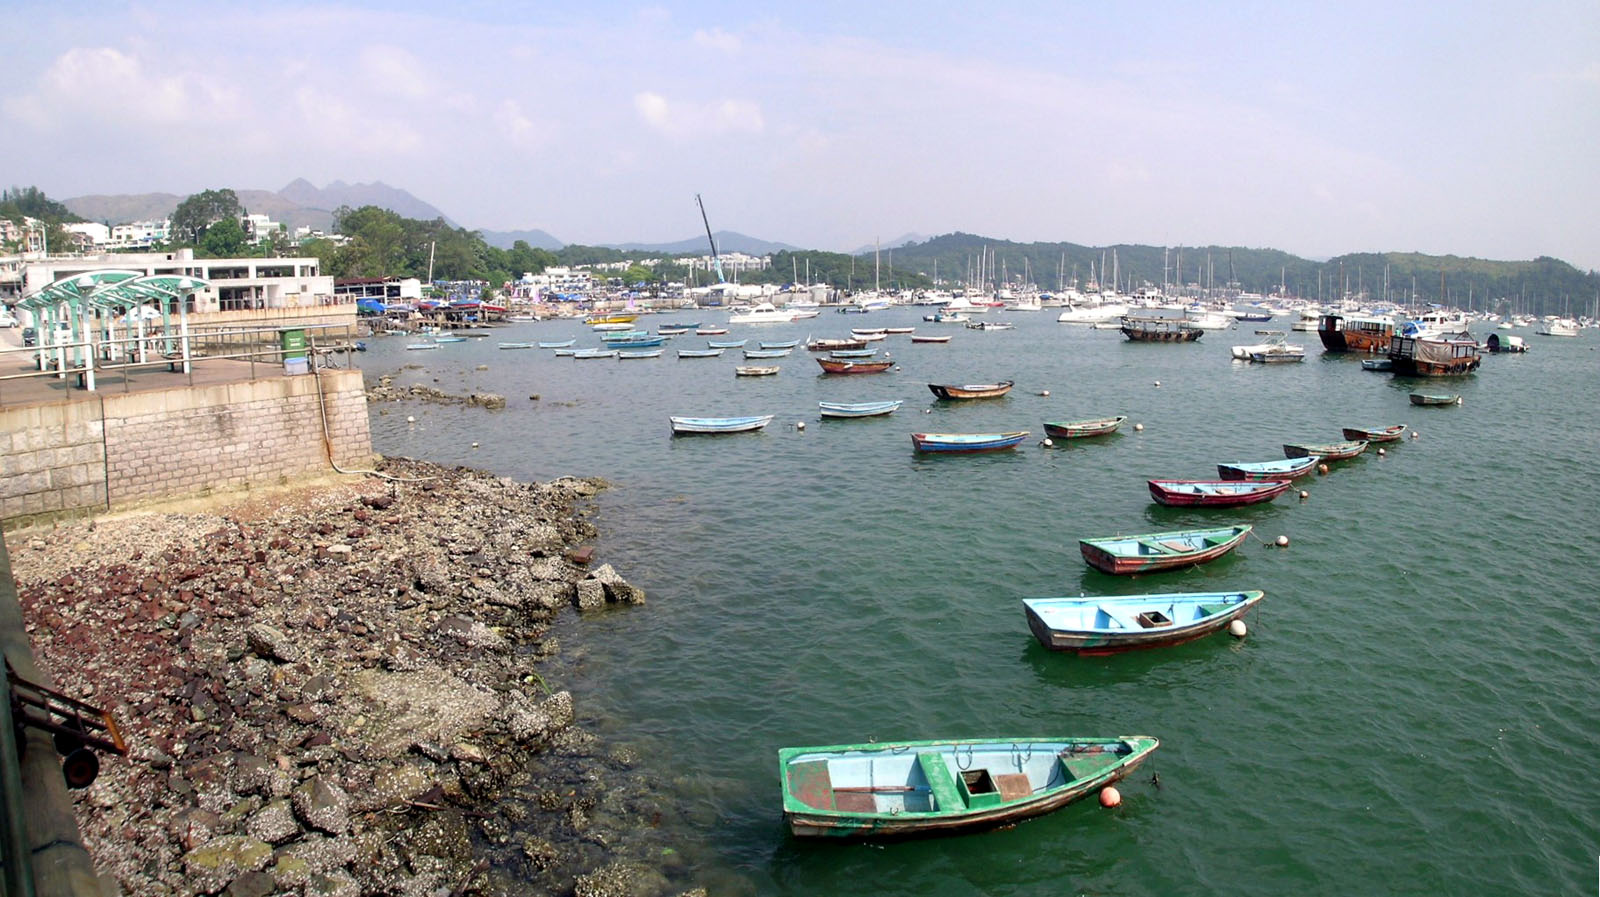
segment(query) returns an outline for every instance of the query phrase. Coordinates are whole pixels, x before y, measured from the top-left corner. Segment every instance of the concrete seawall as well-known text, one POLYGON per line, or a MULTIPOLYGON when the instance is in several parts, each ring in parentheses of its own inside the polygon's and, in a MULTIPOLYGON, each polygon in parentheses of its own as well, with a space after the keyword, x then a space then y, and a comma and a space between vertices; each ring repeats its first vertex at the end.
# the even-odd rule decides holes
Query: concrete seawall
POLYGON ((345 468, 363 466, 372 456, 364 388, 359 370, 325 370, 313 375, 282 377, 120 394, 108 393, 69 401, 0 409, 0 526, 9 529, 157 500, 252 485, 281 483, 301 475, 327 471, 332 464, 345 468))

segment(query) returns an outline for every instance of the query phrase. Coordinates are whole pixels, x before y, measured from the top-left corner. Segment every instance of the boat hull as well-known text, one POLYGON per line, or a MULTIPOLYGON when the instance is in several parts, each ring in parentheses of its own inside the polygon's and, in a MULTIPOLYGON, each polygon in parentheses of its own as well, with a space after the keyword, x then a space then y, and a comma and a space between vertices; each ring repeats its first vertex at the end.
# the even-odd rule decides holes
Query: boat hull
POLYGON ((1353 428, 1343 428, 1342 433, 1347 440, 1356 441, 1364 441, 1370 443, 1385 443, 1399 441, 1408 427, 1404 425, 1396 425, 1390 427, 1373 429, 1353 428))
POLYGON ((1265 595, 1261 590, 1237 593, 1182 593, 1144 596, 1025 599, 1023 603, 1029 627, 1038 641, 1047 649, 1089 656, 1099 656, 1179 645, 1214 634, 1255 607, 1265 595))
POLYGON ((964 385, 944 384, 927 384, 930 390, 937 398, 948 400, 990 398, 995 398, 1003 396, 1010 392, 1014 385, 1014 381, 1007 380, 992 384, 968 384, 964 385))
POLYGON ((1157 739, 1146 736, 1127 736, 1119 738, 1051 739, 1017 738, 882 743, 779 750, 779 770, 785 820, 796 838, 889 839, 943 835, 1005 826, 1058 809, 1129 775, 1160 745, 1157 739))
POLYGON ((885 402, 855 403, 841 403, 819 402, 819 406, 821 417, 838 419, 857 418, 887 415, 899 409, 903 403, 902 401, 889 401, 885 402))
POLYGON ((745 432, 762 429, 773 419, 773 415, 733 418, 703 418, 673 417, 669 418, 674 435, 717 434, 745 432))
POLYGON ((1257 482, 1281 480, 1292 480, 1307 475, 1314 469, 1317 458, 1304 458, 1278 462, 1218 463, 1219 477, 1224 480, 1257 482))
POLYGON ((1320 445, 1298 444, 1283 444, 1284 456, 1289 459, 1315 457, 1325 461, 1335 461, 1353 458, 1363 453, 1368 448, 1368 442, 1364 440, 1320 445))
POLYGON ((976 453, 1008 450, 1021 443, 1030 434, 1022 432, 987 434, 912 433, 913 446, 918 452, 933 453, 976 453))
POLYGON ((1089 565, 1108 574, 1126 575, 1175 569, 1208 562, 1220 557, 1236 548, 1253 529, 1248 524, 1225 529, 1180 531, 1130 536, 1117 538, 1080 540, 1080 553, 1089 565))
POLYGON ((1163 505, 1185 507, 1225 507, 1246 505, 1270 501, 1291 487, 1291 480, 1255 481, 1228 480, 1174 481, 1149 480, 1148 487, 1153 499, 1163 505))
POLYGON ((1115 432, 1126 420, 1126 416, 1118 416, 1113 418, 1060 422, 1046 422, 1042 425, 1047 435, 1054 438, 1080 438, 1107 435, 1115 432))
POLYGON ((1433 395, 1417 393, 1413 393, 1409 395, 1410 404, 1421 406, 1441 406, 1458 404, 1459 397, 1455 395, 1433 395))
POLYGON ((836 374, 856 374, 881 373, 888 370, 892 365, 893 361, 854 361, 825 358, 817 358, 816 361, 825 373, 836 374))

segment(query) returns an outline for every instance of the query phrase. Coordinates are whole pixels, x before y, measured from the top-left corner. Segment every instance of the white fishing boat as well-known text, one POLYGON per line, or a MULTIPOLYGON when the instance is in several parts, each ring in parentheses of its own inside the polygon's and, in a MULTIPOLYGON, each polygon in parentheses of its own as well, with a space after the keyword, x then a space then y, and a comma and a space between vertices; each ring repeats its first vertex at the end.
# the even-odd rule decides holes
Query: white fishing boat
POLYGON ((770 302, 762 302, 745 309, 735 310, 731 312, 728 320, 728 324, 788 323, 796 319, 796 314, 793 310, 779 309, 770 302))
POLYGON ((1082 305, 1065 307, 1058 315, 1057 322, 1066 323, 1091 325, 1118 321, 1129 313, 1130 309, 1126 303, 1115 302, 1111 303, 1082 305))
POLYGON ((1536 331, 1539 335, 1550 336, 1575 337, 1579 336, 1579 328, 1576 321, 1569 319, 1555 319, 1536 331))

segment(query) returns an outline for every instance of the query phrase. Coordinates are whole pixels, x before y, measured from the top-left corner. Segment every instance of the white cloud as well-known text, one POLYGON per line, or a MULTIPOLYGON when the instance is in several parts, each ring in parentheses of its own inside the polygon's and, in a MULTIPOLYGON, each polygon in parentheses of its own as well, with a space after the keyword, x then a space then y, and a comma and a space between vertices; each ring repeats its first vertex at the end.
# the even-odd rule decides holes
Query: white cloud
POLYGON ((680 138, 719 136, 734 133, 759 134, 765 130, 765 122, 761 107, 757 102, 729 98, 704 102, 674 102, 657 93, 646 91, 634 95, 634 106, 638 117, 651 128, 669 137, 680 138))
POLYGON ((708 30, 698 30, 693 33, 693 42, 702 47, 713 49, 728 53, 736 53, 741 49, 742 41, 737 35, 725 31, 719 27, 708 30))
POLYGON ((525 150, 536 150, 547 142, 546 134, 548 129, 537 124, 525 113, 516 101, 507 99, 501 103, 496 119, 501 131, 512 145, 525 150))
POLYGON ((364 48, 360 55, 360 65, 369 86, 378 92, 412 100, 422 100, 434 93, 429 80, 424 74, 428 69, 413 54, 401 48, 387 45, 375 45, 364 48))
POLYGON ((142 125, 165 125, 204 120, 212 123, 234 119, 248 112, 239 93, 208 76, 192 72, 157 74, 160 65, 147 66, 141 58, 112 47, 83 47, 66 50, 45 69, 32 92, 5 99, 5 112, 38 129, 53 130, 76 124, 138 123, 142 125))

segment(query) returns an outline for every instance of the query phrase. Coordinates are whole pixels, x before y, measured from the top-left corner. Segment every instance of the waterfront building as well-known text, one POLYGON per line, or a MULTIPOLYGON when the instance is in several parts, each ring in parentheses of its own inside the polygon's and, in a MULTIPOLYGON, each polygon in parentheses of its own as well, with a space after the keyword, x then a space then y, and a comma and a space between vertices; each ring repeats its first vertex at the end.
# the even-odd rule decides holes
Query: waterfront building
MULTIPOLYGON (((65 277, 105 270, 133 270, 149 275, 166 274, 194 277, 205 281, 209 286, 187 297, 187 313, 191 314, 316 307, 351 304, 356 300, 336 296, 332 277, 320 273, 320 261, 314 257, 270 258, 195 258, 193 250, 185 248, 166 252, 102 254, 17 259, 13 269, 19 294, 27 296, 65 277)), ((0 275, 6 274, 4 260, 0 260, 0 275)))

